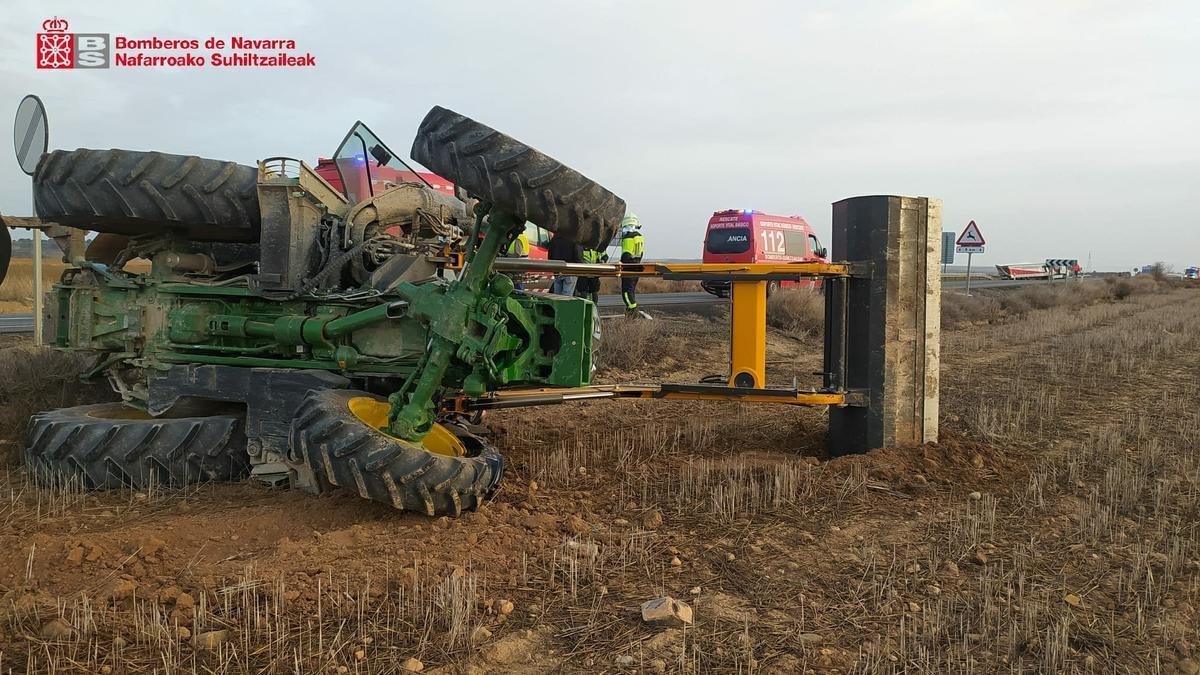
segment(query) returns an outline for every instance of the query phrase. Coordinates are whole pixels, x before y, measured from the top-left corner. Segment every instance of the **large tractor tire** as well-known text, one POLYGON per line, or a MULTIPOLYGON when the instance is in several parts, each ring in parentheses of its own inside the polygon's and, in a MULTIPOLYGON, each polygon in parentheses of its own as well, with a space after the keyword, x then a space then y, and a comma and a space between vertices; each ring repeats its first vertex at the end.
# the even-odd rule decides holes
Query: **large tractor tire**
POLYGON ((435 106, 422 121, 412 147, 412 158, 465 189, 473 196, 497 209, 529 221, 590 248, 603 248, 615 237, 625 212, 625 202, 606 188, 539 151, 489 127, 450 110, 435 106))
POLYGON ((412 510, 432 516, 457 515, 476 508, 497 487, 503 472, 503 461, 496 448, 455 425, 437 425, 419 445, 388 436, 378 429, 386 422, 387 400, 364 392, 344 390, 314 390, 308 394, 293 418, 290 437, 291 461, 304 461, 317 477, 331 484, 356 491, 364 498, 388 504, 399 510, 412 510))
POLYGON ((230 414, 193 417, 151 417, 142 411, 117 403, 104 403, 55 410, 38 414, 32 418, 26 445, 26 462, 37 478, 48 483, 79 480, 87 489, 109 489, 124 486, 143 489, 153 486, 180 486, 199 482, 236 480, 245 476, 249 466, 242 416, 230 414))
POLYGON ((33 176, 35 210, 40 217, 65 225, 107 233, 130 235, 160 234, 172 231, 191 241, 228 242, 257 242, 260 226, 256 168, 231 162, 153 152, 78 149, 73 151, 59 150, 43 155, 33 176))

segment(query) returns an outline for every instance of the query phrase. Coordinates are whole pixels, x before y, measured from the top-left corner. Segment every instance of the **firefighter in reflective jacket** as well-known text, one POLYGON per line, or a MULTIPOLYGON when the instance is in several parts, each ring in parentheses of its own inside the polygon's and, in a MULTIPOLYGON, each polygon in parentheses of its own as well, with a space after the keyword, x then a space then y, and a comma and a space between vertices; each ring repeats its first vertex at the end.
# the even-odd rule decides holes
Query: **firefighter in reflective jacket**
POLYGON ((510 244, 506 253, 506 257, 519 258, 528 258, 530 249, 529 240, 525 232, 521 231, 518 235, 510 244))
MULTIPOLYGON (((525 232, 521 231, 518 235, 510 244, 505 253, 505 257, 516 258, 529 258, 530 246, 529 240, 525 232)), ((524 281, 528 278, 526 274, 522 273, 513 275, 514 287, 515 290, 525 290, 524 281)))
MULTIPOLYGON (((639 219, 635 214, 630 213, 623 218, 620 243, 622 263, 641 263, 644 250, 644 240, 639 219)), ((623 277, 621 279, 622 299, 625 305, 627 314, 632 314, 636 312, 637 306, 635 291, 638 279, 637 277, 623 277)))
MULTIPOLYGON (((600 287, 600 281, 599 277, 580 276, 577 281, 574 296, 589 299, 594 303, 598 303, 598 299, 600 287)), ((590 264, 607 263, 609 259, 607 252, 584 248, 582 252, 582 256, 584 264, 590 264)))

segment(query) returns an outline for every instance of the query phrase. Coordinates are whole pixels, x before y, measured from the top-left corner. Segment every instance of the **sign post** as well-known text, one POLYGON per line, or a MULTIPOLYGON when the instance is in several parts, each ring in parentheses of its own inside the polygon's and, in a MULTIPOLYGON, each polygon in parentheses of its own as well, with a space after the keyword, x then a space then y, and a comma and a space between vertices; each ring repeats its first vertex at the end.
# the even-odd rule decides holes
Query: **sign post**
MULTIPOLYGON (((34 95, 27 95, 20 103, 17 109, 14 122, 14 148, 19 166, 25 174, 32 176, 39 161, 48 148, 48 128, 45 108, 40 98, 34 95)), ((40 229, 33 229, 33 272, 35 345, 42 345, 43 300, 42 259, 42 233, 40 229)))
POLYGON ((942 273, 944 276, 947 271, 947 265, 954 264, 955 248, 955 234, 952 232, 942 232, 942 273))
POLYGON ((986 242, 979 228, 976 224, 974 220, 971 220, 959 236, 956 242, 957 246, 957 252, 968 254, 966 289, 966 295, 970 297, 970 292, 972 261, 972 257, 974 253, 983 253, 986 242))

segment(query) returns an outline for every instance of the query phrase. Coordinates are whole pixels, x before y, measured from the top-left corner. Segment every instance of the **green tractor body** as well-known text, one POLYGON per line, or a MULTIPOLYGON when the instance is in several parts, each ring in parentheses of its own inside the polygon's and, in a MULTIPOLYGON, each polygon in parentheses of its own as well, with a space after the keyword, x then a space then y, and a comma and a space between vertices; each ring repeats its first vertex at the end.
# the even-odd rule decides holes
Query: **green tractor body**
MULTIPOLYGON (((148 471, 128 465, 112 438, 154 437, 171 420, 203 403, 241 411, 242 429, 221 436, 230 447, 173 450, 148 446, 145 462, 173 482, 214 477, 245 463, 261 479, 317 492, 334 484, 355 488, 366 497, 433 514, 470 509, 493 488, 503 469, 497 453, 439 405, 446 397, 477 396, 512 387, 579 387, 591 383, 595 308, 585 299, 516 291, 511 279, 490 267, 529 221, 594 246, 615 234, 625 204, 610 193, 538 152, 467 118, 435 107, 419 131, 413 155, 465 189, 459 200, 415 182, 372 188, 354 204, 302 162, 284 158, 264 159, 256 169, 192 157, 118 151, 57 151, 44 156, 33 178, 38 216, 70 228, 101 232, 85 249, 81 237, 65 237, 64 256, 73 264, 51 292, 43 337, 48 346, 97 354, 92 376, 107 376, 134 415, 112 414, 98 421, 35 418, 28 449, 29 463, 48 477, 85 468, 91 484, 112 484, 101 472, 116 471, 118 482, 137 483, 148 471), (88 430, 107 425, 92 449, 73 446, 71 423, 88 430), (215 471, 207 458, 223 453, 247 457, 215 471)), ((391 166, 397 156, 359 123, 338 151, 340 167, 391 166)), ((344 177, 344 184, 373 185, 368 178, 344 177)))

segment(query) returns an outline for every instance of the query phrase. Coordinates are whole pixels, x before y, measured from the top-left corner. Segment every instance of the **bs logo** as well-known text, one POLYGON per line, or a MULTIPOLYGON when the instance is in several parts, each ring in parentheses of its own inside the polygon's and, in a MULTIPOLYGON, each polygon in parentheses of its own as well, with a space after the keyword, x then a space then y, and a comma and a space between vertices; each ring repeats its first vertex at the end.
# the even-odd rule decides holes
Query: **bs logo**
POLYGON ((37 34, 36 66, 40 69, 109 68, 109 34, 84 34, 67 32, 68 21, 55 17, 43 22, 42 27, 45 32, 37 34))

